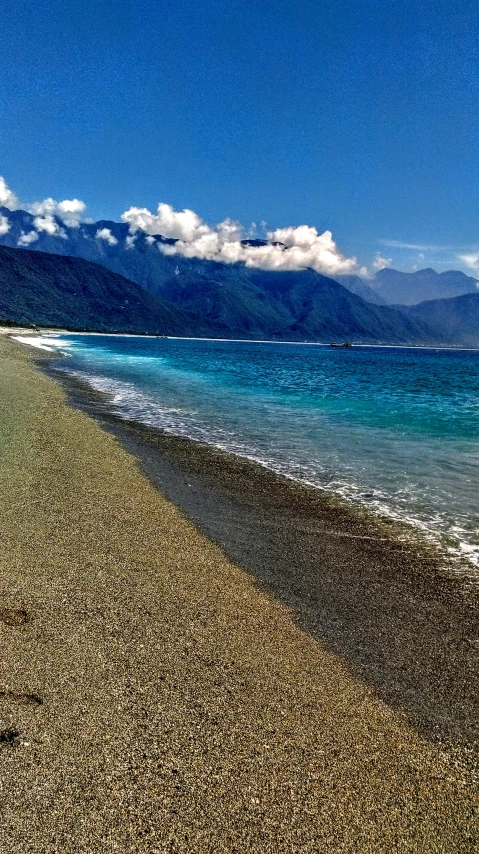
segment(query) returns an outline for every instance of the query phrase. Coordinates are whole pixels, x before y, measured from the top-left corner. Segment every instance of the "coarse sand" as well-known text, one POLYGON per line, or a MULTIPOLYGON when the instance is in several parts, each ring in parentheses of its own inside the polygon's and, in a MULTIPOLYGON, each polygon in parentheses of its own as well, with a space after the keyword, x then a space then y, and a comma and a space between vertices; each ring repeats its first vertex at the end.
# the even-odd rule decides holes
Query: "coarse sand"
MULTIPOLYGON (((411 714, 400 690, 388 696, 384 675, 359 667, 353 646, 335 644, 332 630, 321 640, 320 625, 309 625, 267 579, 256 576, 245 557, 241 567, 216 543, 159 491, 120 442, 87 415, 67 405, 64 390, 33 366, 32 353, 7 337, 0 338, 0 644, 0 854, 108 854, 114 852, 167 852, 171 854, 325 852, 452 852, 478 852, 478 789, 469 763, 460 761, 461 732, 468 757, 472 749, 469 699, 459 732, 449 725, 444 743, 427 732, 435 716, 428 706, 424 726, 413 702, 411 714)), ((318 573, 329 560, 329 578, 336 567, 341 588, 341 539, 334 554, 318 556, 318 573)), ((301 543, 289 549, 291 567, 302 566, 301 543)), ((262 555, 250 541, 255 567, 262 555)), ((470 638, 470 648, 477 657, 476 638, 470 638)), ((470 678, 478 672, 471 660, 470 678)))

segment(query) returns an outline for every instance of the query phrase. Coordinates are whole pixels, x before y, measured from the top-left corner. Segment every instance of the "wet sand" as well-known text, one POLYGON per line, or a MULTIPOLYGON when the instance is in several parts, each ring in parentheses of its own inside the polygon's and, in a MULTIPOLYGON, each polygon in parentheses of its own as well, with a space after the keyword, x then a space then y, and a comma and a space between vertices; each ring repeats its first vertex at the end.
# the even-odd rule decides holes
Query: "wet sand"
POLYGON ((478 850, 478 789, 472 769, 477 735, 477 611, 475 595, 462 584, 444 577, 434 555, 422 554, 317 493, 300 488, 245 462, 111 418, 99 397, 70 389, 71 401, 96 414, 109 434, 85 413, 66 406, 64 391, 32 366, 32 354, 7 338, 0 341, 0 440, 2 448, 0 530, 0 642, 3 650, 0 690, 0 851, 7 852, 469 852, 478 850))

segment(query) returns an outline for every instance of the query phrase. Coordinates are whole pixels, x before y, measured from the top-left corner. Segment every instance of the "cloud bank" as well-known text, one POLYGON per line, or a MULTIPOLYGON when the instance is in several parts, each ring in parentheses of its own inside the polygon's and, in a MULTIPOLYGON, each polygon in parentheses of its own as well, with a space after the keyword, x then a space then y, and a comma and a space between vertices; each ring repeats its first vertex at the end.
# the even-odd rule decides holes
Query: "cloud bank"
MULTIPOLYGON (((329 275, 347 274, 357 270, 357 260, 342 255, 329 230, 319 233, 316 228, 307 225, 291 226, 267 232, 265 241, 253 241, 251 231, 246 231, 241 224, 229 218, 212 227, 192 210, 177 211, 170 204, 160 203, 155 214, 146 208, 132 207, 122 214, 121 220, 130 226, 124 247, 132 250, 138 232, 144 232, 150 245, 157 242, 158 248, 165 254, 230 263, 242 262, 247 266, 266 270, 291 271, 307 268, 329 275), (158 235, 171 240, 175 243, 162 243, 155 240, 158 235)), ((36 202, 23 204, 0 176, 0 204, 12 210, 22 208, 34 215, 34 230, 21 235, 17 245, 27 246, 37 241, 41 233, 66 239, 67 235, 61 225, 76 229, 85 218, 86 204, 77 198, 58 202, 51 197, 36 202)), ((110 229, 104 228, 97 231, 95 237, 111 246, 117 245, 117 241, 110 229)), ((5 234, 10 228, 4 216, 0 222, 0 234, 5 234)))
MULTIPOLYGON (((463 254, 458 255, 459 260, 461 261, 468 267, 476 274, 479 274, 479 251, 463 254)), ((479 281, 478 284, 479 287, 479 281)))
MULTIPOLYGON (((23 209, 34 215, 34 222, 35 229, 27 233, 22 232, 21 236, 18 242, 18 246, 27 246, 37 241, 41 232, 67 240, 67 235, 60 223, 74 229, 79 226, 87 205, 79 199, 68 199, 58 202, 50 196, 42 201, 22 204, 17 196, 8 186, 4 178, 0 175, 0 206, 13 210, 23 209)), ((5 216, 0 216, 0 235, 7 233, 10 228, 10 224, 5 216)))
MULTIPOLYGON (((308 225, 290 226, 268 231, 264 222, 260 224, 260 231, 266 239, 256 240, 256 226, 245 229, 241 223, 228 218, 212 227, 191 209, 177 210, 162 201, 154 214, 146 208, 132 206, 121 215, 121 221, 129 225, 129 232, 124 241, 123 248, 133 250, 139 236, 166 255, 202 259, 230 264, 240 262, 249 267, 273 271, 293 271, 308 268, 332 277, 354 273, 371 279, 375 272, 391 265, 392 259, 377 251, 369 269, 359 266, 356 258, 342 254, 329 229, 321 233, 314 227, 308 225), (159 240, 160 235, 169 242, 159 240)), ((33 215, 31 230, 21 232, 17 245, 27 247, 37 242, 42 234, 55 238, 68 239, 66 228, 78 228, 83 223, 93 223, 86 216, 86 203, 77 198, 58 201, 51 197, 31 203, 22 202, 0 175, 0 206, 12 211, 23 210, 33 215)), ((440 246, 389 239, 377 239, 380 246, 418 252, 417 261, 422 264, 425 252, 453 251, 455 260, 479 276, 479 253, 476 246, 440 246)), ((119 241, 109 228, 98 228, 94 238, 114 248, 119 241)), ((0 214, 0 237, 6 235, 12 227, 8 215, 0 214)), ((454 262, 450 260, 441 260, 442 265, 454 262)))
POLYGON ((357 258, 347 258, 339 250, 329 230, 321 234, 313 227, 305 225, 283 228, 267 232, 266 241, 258 245, 247 242, 249 235, 241 224, 231 219, 224 220, 215 227, 208 226, 193 210, 176 211, 170 204, 160 203, 155 215, 146 208, 132 207, 122 214, 121 220, 129 224, 131 236, 140 230, 152 236, 161 236, 176 240, 174 244, 158 244, 159 249, 166 255, 180 255, 190 258, 197 258, 225 263, 243 262, 247 266, 266 270, 287 271, 309 268, 328 275, 352 273, 357 267, 357 258))

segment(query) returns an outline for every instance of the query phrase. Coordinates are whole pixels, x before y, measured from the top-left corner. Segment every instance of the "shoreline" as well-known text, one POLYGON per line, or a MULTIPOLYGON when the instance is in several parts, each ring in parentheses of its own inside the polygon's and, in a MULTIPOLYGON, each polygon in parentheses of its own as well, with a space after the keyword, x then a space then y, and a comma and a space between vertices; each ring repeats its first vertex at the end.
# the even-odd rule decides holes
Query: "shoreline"
MULTIPOLYGON (((431 509, 426 507, 426 512, 407 513, 406 505, 392 502, 383 496, 372 501, 363 501, 356 484, 340 483, 336 490, 328 485, 302 478, 294 473, 290 474, 283 463, 269 459, 267 454, 264 459, 249 453, 247 448, 240 450, 228 447, 228 443, 218 441, 212 443, 213 447, 248 460, 289 479, 311 488, 321 490, 327 496, 348 508, 353 513, 358 513, 370 518, 373 525, 386 526, 387 536, 394 527, 399 538, 414 541, 419 550, 441 552, 444 571, 476 585, 479 580, 479 548, 470 529, 461 533, 460 529, 455 527, 454 519, 445 515, 438 525, 431 509)), ((48 337, 25 337, 15 336, 14 340, 27 344, 31 343, 34 348, 49 350, 55 356, 57 347, 61 349, 62 336, 53 335, 52 347, 47 346, 48 337)), ((202 436, 198 438, 184 434, 185 438, 208 445, 211 440, 202 436)), ((124 411, 122 419, 133 420, 137 417, 124 411)), ((174 430, 165 429, 168 435, 175 435, 174 430)), ((412 496, 408 508, 414 507, 412 496)), ((274 344, 279 342, 248 342, 274 344)), ((435 511, 440 514, 441 509, 436 506, 435 511)), ((184 339, 190 341, 203 339, 184 339)), ((77 375, 81 385, 81 376, 77 375)), ((318 344, 323 347, 330 345, 318 344)))
POLYGON ((3 450, 0 472, 4 500, 0 509, 0 639, 3 665, 0 688, 0 731, 17 734, 0 744, 3 791, 0 806, 1 854, 106 852, 203 854, 251 851, 258 854, 416 851, 467 854, 478 846, 476 780, 473 774, 477 653, 470 631, 477 603, 456 581, 441 579, 428 563, 416 574, 413 556, 401 545, 370 538, 360 519, 351 531, 351 515, 256 468, 131 425, 111 423, 95 399, 68 407, 64 390, 33 365, 50 360, 0 338, 0 436, 3 450))
POLYGON ((479 598, 476 578, 445 568, 446 555, 426 540, 401 537, 404 526, 338 499, 334 494, 280 474, 246 458, 121 417, 111 411, 109 395, 92 388, 78 378, 55 370, 55 359, 41 358, 38 366, 65 389, 70 404, 91 417, 120 441, 124 449, 138 460, 145 476, 206 536, 221 547, 230 559, 254 578, 261 588, 293 610, 298 624, 333 652, 346 659, 354 674, 370 683, 383 699, 406 714, 421 733, 453 748, 478 748, 479 726, 474 697, 479 695, 479 656, 471 669, 471 644, 479 650, 479 598), (427 681, 428 670, 435 670, 443 685, 427 681), (432 606, 435 619, 424 620, 422 615, 432 606), (460 681, 467 670, 471 684, 467 686, 460 681), (374 613, 375 627, 371 634, 370 609, 374 613), (338 580, 342 589, 333 591, 338 580))
MULTIPOLYGON (((99 411, 106 416, 106 421, 120 425, 137 425, 153 435, 157 435, 207 449, 223 458, 240 461, 294 486, 297 490, 304 490, 306 494, 321 494, 324 500, 350 514, 352 519, 358 518, 375 530, 374 538, 379 536, 381 531, 386 538, 396 537, 412 549, 440 565, 440 574, 444 574, 470 585, 479 592, 479 559, 474 559, 470 553, 476 553, 477 547, 463 540, 454 541, 448 532, 433 533, 429 524, 419 517, 399 515, 397 510, 384 504, 377 506, 355 500, 328 487, 288 473, 279 466, 244 452, 228 449, 217 443, 207 441, 152 425, 129 416, 127 412, 119 415, 111 401, 113 392, 100 390, 77 374, 55 367, 56 358, 65 356, 50 348, 51 360, 39 362, 47 374, 62 385, 78 404, 80 409, 84 409, 93 417, 98 417, 99 411), (51 367, 45 367, 50 361, 51 367)), ((14 339, 24 343, 23 339, 14 339)))
MULTIPOLYGON (((30 328, 21 328, 0 327, 0 334, 5 334, 14 337, 18 334, 26 333, 34 335, 54 336, 59 335, 73 335, 119 337, 135 337, 151 339, 162 338, 174 340, 201 341, 268 344, 331 347, 331 342, 301 341, 274 339, 224 338, 217 338, 164 335, 139 335, 135 333, 83 331, 76 331, 48 328, 37 331, 30 328)), ((479 347, 464 347, 460 345, 438 345, 370 343, 353 342, 354 348, 367 348, 365 347, 388 349, 435 350, 479 352, 479 347)))

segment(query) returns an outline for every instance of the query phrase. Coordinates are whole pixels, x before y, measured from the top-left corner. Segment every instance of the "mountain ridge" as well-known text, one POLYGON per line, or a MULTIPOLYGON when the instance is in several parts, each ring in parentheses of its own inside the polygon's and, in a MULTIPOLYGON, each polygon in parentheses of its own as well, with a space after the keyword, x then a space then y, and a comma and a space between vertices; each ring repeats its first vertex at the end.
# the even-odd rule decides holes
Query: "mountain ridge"
MULTIPOLYGON (((154 292, 161 285, 174 275, 176 268, 180 271, 203 270, 215 262, 175 255, 164 255, 157 246, 174 244, 176 240, 158 235, 152 236, 140 231, 131 234, 129 223, 120 223, 105 219, 92 223, 83 221, 74 227, 68 226, 58 217, 51 216, 50 231, 55 230, 54 235, 35 226, 35 215, 23 210, 12 211, 0 206, 0 215, 8 219, 9 230, 0 236, 0 244, 16 248, 23 235, 37 234, 37 238, 27 245, 31 249, 82 258, 98 263, 154 292)), ((446 298, 477 290, 477 280, 461 271, 450 270, 439 273, 430 268, 407 273, 386 267, 376 273, 371 280, 357 275, 330 275, 333 279, 353 293, 374 304, 383 305, 401 305, 415 304, 429 299, 446 298)), ((252 245, 263 245, 265 241, 251 238, 242 242, 252 245)))
MULTIPOLYGON (((0 236, 0 243, 14 251, 30 252, 33 256, 45 253, 66 258, 75 258, 99 265, 129 282, 127 289, 133 284, 168 304, 172 324, 171 310, 173 306, 185 313, 175 321, 179 335, 194 332, 222 337, 325 341, 337 338, 352 339, 358 342, 438 345, 446 343, 442 332, 436 331, 421 318, 385 304, 381 296, 373 303, 365 300, 362 294, 370 295, 371 285, 365 285, 359 277, 341 277, 345 284, 309 269, 277 272, 248 267, 241 263, 227 264, 163 253, 159 247, 176 242, 158 235, 151 236, 141 231, 131 234, 129 224, 106 220, 69 226, 55 216, 39 218, 25 211, 0 208, 0 214, 8 219, 9 229, 0 236), (17 243, 30 240, 23 249, 18 249, 17 243)), ((120 317, 110 318, 105 314, 102 321, 118 323, 120 317)), ((147 324, 144 316, 138 322, 142 332, 147 324)), ((89 324, 93 321, 84 304, 79 317, 86 310, 89 324)), ((387 271, 380 278, 391 278, 395 271, 387 271)), ((52 318, 52 311, 41 316, 52 318)))
POLYGON ((292 273, 267 273, 242 267, 217 265, 216 273, 178 272, 154 294, 98 264, 79 258, 0 246, 0 316, 10 321, 101 331, 123 331, 194 336, 228 337, 327 342, 338 336, 366 343, 441 343, 442 339, 423 322, 388 307, 373 306, 351 293, 333 280, 309 270, 292 273))

